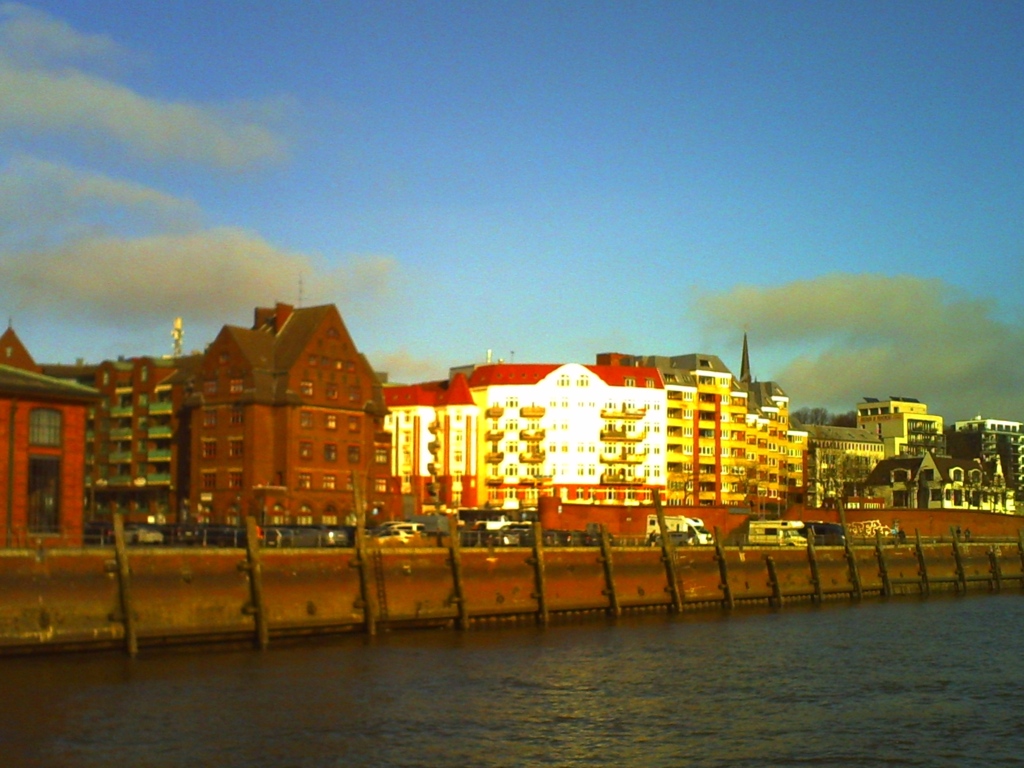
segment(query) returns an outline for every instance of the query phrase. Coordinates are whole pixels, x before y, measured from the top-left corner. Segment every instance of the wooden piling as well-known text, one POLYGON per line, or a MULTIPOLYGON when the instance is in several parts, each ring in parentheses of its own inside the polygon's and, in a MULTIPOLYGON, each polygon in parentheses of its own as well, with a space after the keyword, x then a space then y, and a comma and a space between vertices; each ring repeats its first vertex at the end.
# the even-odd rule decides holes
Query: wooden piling
POLYGON ((535 521, 532 526, 533 536, 533 553, 529 563, 534 566, 536 586, 535 598, 538 604, 537 621, 541 626, 547 626, 549 622, 549 614, 547 598, 547 588, 545 570, 543 533, 541 523, 535 521))
POLYGON ((714 533, 716 553, 715 558, 718 564, 720 580, 719 586, 723 593, 723 607, 731 610, 734 608, 735 602, 729 582, 728 573, 728 569, 722 539, 721 532, 718 526, 714 526, 714 533))
POLYGON ((882 539, 882 534, 880 530, 876 532, 876 541, 875 550, 879 573, 883 587, 883 595, 887 597, 892 596, 893 592, 888 570, 882 539))
POLYGON ((861 600, 863 596, 862 588, 855 551, 850 542, 849 536, 844 536, 844 549, 849 571, 849 576, 853 589, 853 595, 855 599, 861 600))
POLYGON ((922 544, 919 530, 915 528, 915 547, 918 563, 919 583, 922 595, 930 595, 930 586, 925 553, 922 544))
POLYGON ((994 545, 989 547, 988 551, 988 555, 990 563, 990 571, 992 579, 991 587, 995 592, 1000 592, 1002 587, 1002 575, 996 547, 994 545))
POLYGON ((622 613, 616 588, 614 576, 614 568, 608 531, 606 525, 600 524, 600 537, 601 559, 604 571, 606 586, 605 592, 609 599, 609 614, 616 618, 620 617, 622 613))
POLYGON ((809 531, 807 538, 808 545, 807 552, 811 575, 811 581, 814 591, 813 599, 820 604, 823 600, 823 593, 819 569, 814 542, 814 531, 809 531))
MULTIPOLYGON (((665 566, 667 585, 671 598, 673 611, 680 614, 683 609, 683 597, 680 589, 676 566, 677 564, 675 546, 668 531, 659 491, 654 488, 653 493, 653 502, 657 517, 661 540, 662 558, 665 566)), ((716 541, 718 533, 716 529, 716 541)))
POLYGON ((247 516, 246 521, 246 560, 243 568, 248 572, 250 592, 250 607, 254 617, 254 623, 256 646, 261 650, 265 650, 269 644, 269 627, 262 585, 262 570, 257 521, 253 516, 247 516))
POLYGON ((783 596, 778 576, 774 559, 771 555, 765 557, 769 578, 769 585, 771 586, 772 594, 771 603, 774 607, 779 608, 783 607, 783 596))
POLYGON ((355 566, 359 571, 360 591, 360 606, 363 612, 364 620, 364 627, 367 635, 374 636, 376 632, 376 623, 375 608, 370 588, 370 567, 373 565, 369 562, 368 547, 365 534, 365 507, 363 491, 356 473, 352 471, 351 476, 353 491, 356 517, 355 566))
POLYGON ((131 577, 124 532, 123 514, 115 513, 113 517, 114 529, 115 550, 121 619, 124 630, 125 649, 130 657, 135 657, 138 652, 138 646, 134 606, 131 587, 131 577))
POLYGON ((451 600, 456 603, 458 610, 457 627, 461 630, 469 629, 470 619, 465 594, 461 556, 461 547, 460 534, 453 519, 452 524, 456 530, 449 532, 449 554, 453 583, 454 592, 451 600))
POLYGON ((959 539, 954 528, 951 525, 950 529, 957 576, 957 586, 959 591, 966 594, 967 584, 967 580, 963 562, 959 539))

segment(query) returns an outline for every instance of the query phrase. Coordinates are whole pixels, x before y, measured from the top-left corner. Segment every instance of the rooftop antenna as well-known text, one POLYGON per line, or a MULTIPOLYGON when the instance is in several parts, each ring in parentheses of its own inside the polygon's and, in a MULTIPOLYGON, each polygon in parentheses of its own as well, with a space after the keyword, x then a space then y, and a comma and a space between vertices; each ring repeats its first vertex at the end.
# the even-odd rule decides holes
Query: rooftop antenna
POLYGON ((303 278, 301 272, 298 278, 298 307, 301 308, 303 304, 304 296, 304 291, 303 278))
POLYGON ((184 335, 182 317, 176 317, 173 324, 172 335, 173 342, 172 355, 174 358, 178 358, 182 355, 184 335))

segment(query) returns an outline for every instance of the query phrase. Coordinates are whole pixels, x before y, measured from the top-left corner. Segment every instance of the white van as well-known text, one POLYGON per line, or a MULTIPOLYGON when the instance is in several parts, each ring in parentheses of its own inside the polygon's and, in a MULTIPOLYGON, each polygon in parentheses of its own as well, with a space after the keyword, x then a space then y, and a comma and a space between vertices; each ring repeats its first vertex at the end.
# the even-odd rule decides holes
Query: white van
MULTIPOLYGON (((708 545, 714 543, 714 537, 706 528, 702 519, 675 515, 664 515, 667 530, 671 533, 680 535, 673 535, 673 541, 678 544, 693 545, 708 545)), ((660 544, 660 532, 657 515, 648 515, 647 522, 647 534, 648 542, 652 544, 656 541, 660 544)))
POLYGON ((803 533, 804 523, 800 521, 774 520, 751 520, 749 524, 748 543, 752 545, 765 546, 792 546, 807 547, 807 540, 803 533))

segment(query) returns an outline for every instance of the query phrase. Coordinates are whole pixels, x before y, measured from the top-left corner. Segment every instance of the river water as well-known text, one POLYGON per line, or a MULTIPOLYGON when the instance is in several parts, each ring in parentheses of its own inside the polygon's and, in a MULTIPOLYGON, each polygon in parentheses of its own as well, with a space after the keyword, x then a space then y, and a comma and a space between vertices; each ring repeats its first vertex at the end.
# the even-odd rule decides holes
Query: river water
POLYGON ((449 631, 405 631, 280 647, 262 653, 247 650, 147 651, 134 661, 115 655, 0 659, 0 766, 542 766, 1020 766, 1024 759, 1024 594, 828 603, 769 609, 638 617, 548 627, 449 631))

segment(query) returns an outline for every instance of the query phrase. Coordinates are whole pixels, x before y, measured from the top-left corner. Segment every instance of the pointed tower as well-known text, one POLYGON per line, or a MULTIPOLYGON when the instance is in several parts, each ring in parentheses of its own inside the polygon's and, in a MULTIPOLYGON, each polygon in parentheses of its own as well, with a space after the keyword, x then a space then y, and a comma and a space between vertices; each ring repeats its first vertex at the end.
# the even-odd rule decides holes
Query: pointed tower
POLYGON ((749 385, 752 381, 750 366, 748 344, 748 342, 746 331, 743 336, 742 358, 741 362, 740 381, 742 384, 749 385))

